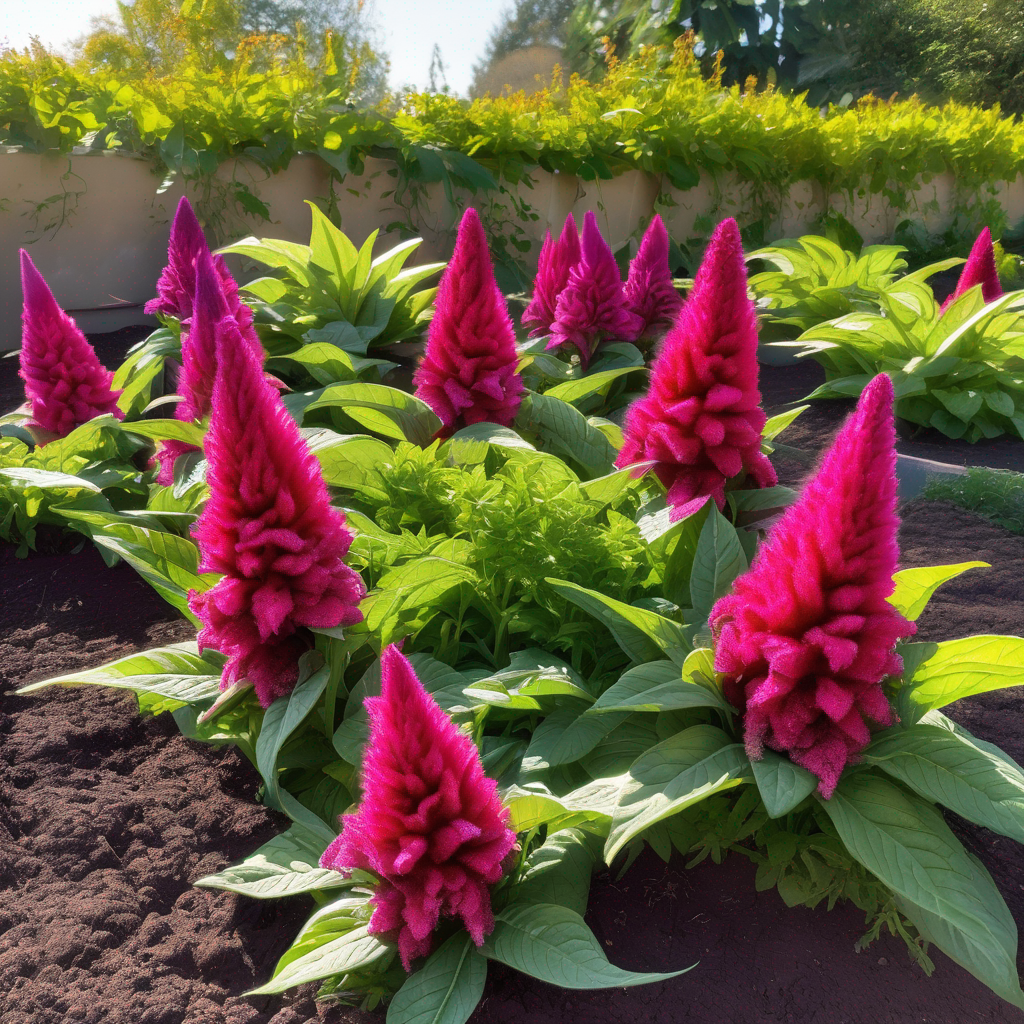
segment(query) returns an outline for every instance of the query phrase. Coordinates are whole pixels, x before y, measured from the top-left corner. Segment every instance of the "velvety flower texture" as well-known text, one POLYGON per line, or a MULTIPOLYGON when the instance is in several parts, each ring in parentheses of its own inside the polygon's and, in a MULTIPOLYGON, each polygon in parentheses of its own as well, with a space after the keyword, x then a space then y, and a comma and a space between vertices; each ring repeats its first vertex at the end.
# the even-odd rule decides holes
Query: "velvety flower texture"
POLYGON ((103 367, 94 350, 73 319, 63 311, 26 251, 22 249, 20 253, 23 300, 23 323, 20 370, 34 423, 45 431, 64 437, 76 427, 97 416, 111 414, 120 420, 124 416, 117 406, 119 392, 111 391, 112 374, 103 367))
MULTIPOLYGON (((163 313, 185 321, 192 316, 196 282, 196 262, 201 252, 208 250, 204 234, 191 205, 184 196, 179 201, 170 231, 167 263, 157 282, 157 297, 147 302, 143 310, 148 314, 163 313)), ((225 301, 243 329, 252 323, 252 311, 239 299, 237 286, 222 256, 212 256, 213 267, 221 283, 225 301)))
POLYGON ((531 301, 522 315, 521 322, 523 326, 534 325, 530 332, 531 336, 548 335, 554 321, 558 296, 567 284, 571 270, 579 262, 581 255, 579 234, 572 213, 567 216, 560 237, 555 241, 547 231, 539 256, 531 301))
POLYGON ((485 233, 476 210, 467 208, 461 222, 452 258, 440 282, 424 357, 415 373, 416 395, 429 405, 442 421, 444 437, 466 425, 484 421, 510 426, 519 410, 523 388, 521 377, 516 371, 518 360, 513 327, 504 299, 494 279, 485 233))
POLYGON ((772 486, 778 481, 773 467, 760 448, 765 418, 758 389, 757 330, 754 307, 747 295, 745 266, 738 226, 729 218, 717 226, 697 274, 693 288, 653 362, 648 393, 630 407, 625 420, 624 443, 616 463, 620 467, 653 459, 655 472, 666 487, 673 520, 690 515, 710 496, 723 508, 725 482, 746 469, 751 486, 772 486))
POLYGON ((228 656, 221 686, 249 679, 263 707, 289 692, 296 682, 298 658, 311 645, 301 629, 349 626, 363 619, 357 606, 366 593, 360 576, 342 561, 352 541, 343 513, 331 506, 319 464, 308 448, 272 385, 264 378, 258 354, 245 343, 234 317, 226 316, 216 323, 216 369, 211 420, 204 446, 208 460, 209 499, 194 531, 200 550, 200 571, 225 574, 210 591, 190 594, 190 606, 204 625, 198 636, 200 648, 213 647, 228 656))
POLYGON ((986 225, 978 235, 959 278, 955 291, 947 298, 940 308, 940 312, 944 312, 951 303, 972 288, 980 284, 984 301, 989 303, 1000 297, 1003 293, 998 276, 991 233, 986 225))
POLYGON ((735 581, 733 592, 717 602, 709 617, 717 639, 715 668, 725 674, 725 695, 742 711, 746 749, 753 760, 762 757, 764 745, 784 753, 817 776, 822 797, 831 798, 843 770, 870 741, 869 723, 887 727, 894 717, 881 685, 885 677, 902 671, 902 660, 894 651, 895 642, 913 634, 916 628, 888 603, 898 562, 893 401, 893 387, 888 375, 879 375, 865 388, 856 410, 842 427, 816 475, 770 533, 748 572, 735 581))
POLYGON ((324 851, 320 866, 337 871, 356 868, 375 872, 381 880, 372 899, 374 909, 368 929, 371 934, 396 934, 399 951, 407 972, 413 960, 431 952, 431 936, 441 917, 459 917, 477 946, 494 927, 489 888, 502 878, 504 862, 516 842, 508 821, 508 813, 499 800, 495 782, 485 775, 475 746, 467 734, 461 733, 419 682, 408 660, 391 644, 381 655, 382 695, 364 701, 370 720, 370 734, 362 765, 362 801, 356 812, 342 817, 343 833, 324 851))
POLYGON ((636 337, 643 338, 659 333, 673 323, 683 302, 682 297, 673 285, 669 261, 669 236, 660 215, 655 214, 647 228, 636 255, 631 262, 627 279, 624 286, 624 296, 629 307, 642 323, 636 337))
POLYGON ((581 242, 581 257, 570 272, 567 283, 558 296, 548 349, 572 345, 579 351, 581 364, 585 368, 601 343, 607 341, 634 341, 637 337, 642 322, 627 306, 618 267, 609 246, 601 235, 593 211, 585 214, 581 242))

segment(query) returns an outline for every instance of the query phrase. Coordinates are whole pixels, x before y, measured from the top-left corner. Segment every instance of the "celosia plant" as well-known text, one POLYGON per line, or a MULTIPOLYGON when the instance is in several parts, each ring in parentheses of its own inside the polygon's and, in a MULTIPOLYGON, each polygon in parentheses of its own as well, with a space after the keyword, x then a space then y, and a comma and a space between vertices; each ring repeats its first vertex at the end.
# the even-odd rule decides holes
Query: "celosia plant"
POLYGON ((64 438, 77 426, 97 416, 109 414, 121 419, 123 415, 117 404, 119 393, 111 390, 112 374, 102 366, 93 348, 72 318, 62 310, 27 252, 23 248, 20 252, 23 299, 23 326, 20 371, 34 424, 50 434, 64 438))
POLYGON ((521 322, 523 326, 532 325, 531 336, 548 335, 554 322, 558 297, 567 284, 570 272, 580 260, 581 254, 579 234, 572 213, 567 216, 560 237, 556 240, 552 239, 550 232, 546 232, 539 256, 531 301, 522 315, 521 322))
POLYGON ((393 644, 381 654, 381 696, 364 701, 370 720, 370 736, 362 764, 362 801, 357 811, 344 816, 342 832, 321 857, 321 866, 339 871, 356 868, 372 871, 381 878, 372 901, 374 908, 369 934, 395 935, 403 964, 408 972, 414 959, 430 953, 433 933, 442 917, 459 917, 478 947, 494 927, 489 887, 502 879, 503 864, 516 843, 507 813, 497 795, 496 784, 484 774, 477 749, 468 735, 461 733, 422 686, 407 660, 393 644))
POLYGON ((637 338, 641 325, 640 318, 629 309, 624 295, 618 267, 607 243, 601 235, 594 213, 589 211, 585 214, 581 240, 581 256, 569 273, 567 283, 558 296, 548 349, 575 347, 578 351, 584 370, 601 344, 608 341, 632 341, 637 338))
POLYGON ((754 486, 763 487, 777 483, 776 471, 761 450, 761 434, 766 420, 758 388, 756 313, 746 291, 746 275, 738 226, 731 217, 717 226, 697 274, 693 288, 653 363, 648 393, 630 408, 625 419, 624 442, 616 463, 621 467, 653 459, 655 472, 666 488, 673 519, 684 518, 711 496, 722 509, 726 482, 745 470, 754 486))
POLYGON ((453 257, 442 277, 436 299, 436 312, 430 324, 426 352, 415 374, 416 395, 429 405, 441 420, 445 436, 465 425, 485 421, 510 426, 520 407, 523 384, 516 370, 518 359, 513 328, 504 299, 496 283, 483 227, 475 209, 466 209, 459 228, 453 257))
POLYGON ((631 262, 627 279, 624 285, 624 295, 629 308, 639 317, 642 324, 637 333, 639 340, 661 333, 674 322, 683 301, 682 297, 674 287, 669 261, 669 237, 661 216, 655 214, 646 230, 636 255, 631 262))
POLYGON ((735 581, 733 593, 716 602, 710 621, 717 635, 715 668, 725 676, 725 694, 743 713, 743 730, 748 757, 759 760, 766 746, 782 752, 817 776, 822 797, 830 798, 844 769, 871 740, 871 726, 890 726, 894 717, 882 687, 883 679, 903 670, 893 645, 914 633, 916 627, 888 603, 898 562, 893 397, 892 381, 879 374, 863 392, 857 408, 837 436, 817 474, 771 532, 748 572, 735 581))
POLYGON ((954 301, 973 287, 981 285, 983 298, 986 303, 992 302, 1003 294, 997 271, 991 233, 987 225, 981 231, 974 242, 966 264, 961 273, 954 291, 943 303, 941 307, 942 313, 954 301))
MULTIPOLYGON (((189 201, 183 196, 179 201, 170 231, 168 251, 168 261, 157 282, 157 297, 147 302, 144 309, 147 314, 163 314, 184 321, 193 315, 196 284, 196 263, 201 253, 208 251, 206 240, 201 226, 189 201)), ((213 267, 220 281, 224 296, 230 310, 244 329, 252 323, 252 312, 238 299, 238 287, 222 256, 213 256, 213 267)))
POLYGON ((244 339, 235 319, 228 315, 215 324, 217 366, 213 394, 213 410, 204 446, 209 463, 210 497, 195 529, 201 556, 200 571, 225 574, 215 586, 204 593, 192 593, 189 605, 204 625, 199 635, 200 650, 210 646, 228 656, 221 687, 245 680, 251 682, 263 707, 290 691, 297 679, 298 658, 311 645, 303 628, 330 628, 354 624, 363 618, 357 606, 366 592, 359 575, 343 562, 352 539, 342 512, 331 507, 320 467, 272 385, 265 379, 257 353, 244 339))

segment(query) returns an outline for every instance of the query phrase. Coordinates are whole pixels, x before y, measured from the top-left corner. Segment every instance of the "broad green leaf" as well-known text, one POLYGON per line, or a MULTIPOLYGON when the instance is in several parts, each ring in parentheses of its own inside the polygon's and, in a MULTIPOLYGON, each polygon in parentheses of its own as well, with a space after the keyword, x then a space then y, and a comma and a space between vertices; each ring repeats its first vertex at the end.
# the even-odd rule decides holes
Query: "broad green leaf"
POLYGON ((306 983, 355 970, 370 965, 393 951, 393 946, 367 933, 367 925, 361 925, 350 929, 314 948, 297 959, 292 960, 267 983, 246 993, 247 996, 277 994, 306 983))
POLYGON ((123 424, 123 430, 154 440, 178 440, 202 448, 205 430, 199 425, 174 419, 148 419, 123 424))
POLYGON ((556 451, 576 461, 591 475, 601 476, 613 472, 616 450, 601 431, 589 423, 581 413, 568 403, 556 398, 530 393, 523 403, 518 423, 525 429, 536 434, 556 451))
POLYGON ((681 666, 692 647, 681 625, 652 611, 632 606, 570 582, 547 578, 546 582, 567 599, 598 619, 607 627, 627 655, 638 663, 660 660, 664 654, 681 666))
POLYGON ((321 385, 329 385, 334 383, 353 379, 356 375, 351 355, 337 346, 321 341, 314 341, 303 346, 296 351, 275 357, 297 363, 306 368, 309 374, 321 385))
POLYGON ((509 452, 538 453, 535 447, 510 428, 487 422, 480 422, 462 428, 454 433, 442 446, 442 451, 454 465, 475 465, 482 462, 491 446, 509 452))
POLYGON ((327 845, 320 836, 294 823, 286 832, 271 839, 241 863, 200 879, 193 884, 197 886, 223 889, 259 899, 278 898, 318 890, 346 887, 352 883, 339 872, 319 867, 319 860, 327 845))
POLYGON ((903 684, 911 701, 919 707, 937 709, 962 698, 1012 686, 1024 684, 1024 638, 996 635, 979 635, 938 643, 915 643, 901 645, 900 652, 904 659, 903 684))
POLYGON ((768 418, 762 431, 762 438, 767 441, 771 441, 780 434, 795 421, 798 416, 810 406, 803 405, 768 418))
POLYGON ((513 904, 497 915, 495 928, 480 950, 483 954, 534 978, 568 989, 593 989, 621 987, 664 981, 683 973, 692 968, 666 973, 634 973, 611 965, 593 934, 581 916, 568 908, 550 904, 513 904))
POLYGON ((366 428, 387 437, 398 440, 406 440, 424 447, 430 444, 441 427, 441 421, 426 403, 412 395, 384 385, 357 381, 332 386, 307 407, 307 412, 317 409, 335 407, 366 428))
POLYGON ((31 693, 53 685, 65 686, 98 685, 157 695, 162 701, 151 705, 150 712, 156 714, 188 704, 203 704, 219 694, 223 656, 210 651, 201 655, 195 642, 189 641, 128 656, 95 668, 30 684, 15 691, 20 694, 31 693))
POLYGON ((907 728, 896 727, 881 734, 864 750, 863 761, 888 773, 928 800, 942 804, 968 820, 1024 843, 1024 773, 1003 759, 970 742, 965 735, 952 732, 940 726, 920 723, 907 728))
POLYGON ((381 499, 387 495, 378 468, 392 464, 394 456, 393 450, 385 442, 367 435, 340 435, 326 429, 309 440, 311 449, 321 464, 325 480, 331 486, 360 492, 381 499))
POLYGON ((654 464, 653 462, 642 462, 637 464, 591 480, 581 484, 581 489, 588 499, 605 504, 611 504, 621 495, 637 485, 639 481, 654 464))
POLYGON ((482 997, 487 973, 487 959, 478 952, 468 933, 461 931, 451 937, 417 970, 408 977, 389 1005, 386 1020, 387 1024, 465 1024, 482 997))
POLYGON ((582 915, 586 909, 595 854, 585 835, 576 829, 566 829, 549 835, 543 844, 531 853, 527 859, 522 876, 515 886, 513 900, 517 903, 547 903, 563 906, 582 915))
POLYGON ((725 732, 711 725, 697 725, 685 730, 654 746, 634 762, 624 783, 605 848, 605 862, 611 864, 622 849, 648 827, 675 814, 715 793, 752 781, 751 767, 741 744, 733 743, 725 732))
POLYGON ((924 610, 936 590, 944 583, 973 568, 990 568, 989 562, 972 561, 957 564, 912 568, 899 571, 894 576, 895 590, 888 600, 899 612, 912 621, 916 621, 924 610))
POLYGON ((733 582, 747 567, 747 560, 735 528, 713 505, 709 511, 699 538, 690 575, 689 587, 693 611, 693 626, 701 628, 707 624, 709 614, 715 601, 728 592, 733 582))
POLYGON ((589 716, 576 709, 568 708, 556 711, 546 717, 533 732, 524 762, 524 770, 533 770, 575 762, 595 748, 605 736, 628 717, 628 713, 589 716))
POLYGON ((101 488, 82 477, 62 472, 28 466, 0 468, 0 475, 20 487, 33 487, 44 489, 82 490, 100 494, 101 488))
POLYGON ((587 714, 589 715, 623 711, 638 712, 654 712, 709 707, 728 713, 732 710, 720 695, 706 687, 682 678, 680 667, 669 661, 658 661, 635 666, 624 673, 617 682, 604 692, 587 714))
POLYGON ((830 799, 820 801, 851 855, 908 904, 908 915, 914 921, 913 907, 921 908, 919 919, 928 925, 943 922, 942 928, 928 929, 940 949, 957 959, 972 951, 963 965, 1010 1002, 1024 1006, 1016 970, 1017 933, 1015 923, 989 874, 963 848, 934 807, 872 772, 860 772, 845 776, 830 799))
POLYGON ((817 789, 818 779, 813 774, 772 750, 765 749, 760 759, 750 761, 754 779, 769 816, 774 819, 782 818, 793 810, 817 789))
POLYGON ((545 396, 570 403, 574 403, 595 394, 606 395, 612 383, 619 378, 630 373, 645 370, 643 366, 627 366, 588 374, 583 377, 557 384, 544 392, 545 396))

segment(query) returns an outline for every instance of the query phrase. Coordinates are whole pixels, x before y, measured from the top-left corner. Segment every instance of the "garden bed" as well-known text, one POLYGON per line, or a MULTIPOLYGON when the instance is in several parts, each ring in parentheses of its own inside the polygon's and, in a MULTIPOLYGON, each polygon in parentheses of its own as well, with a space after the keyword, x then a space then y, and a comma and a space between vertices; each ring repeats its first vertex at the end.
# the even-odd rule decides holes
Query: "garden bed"
MULTIPOLYGON (((263 903, 191 886, 192 881, 239 859, 281 830, 284 819, 253 804, 259 777, 235 750, 219 751, 183 740, 169 718, 141 721, 130 698, 91 688, 24 698, 0 695, 0 1016, 5 1024, 199 1022, 380 1021, 354 1010, 316 1009, 308 992, 298 997, 243 999, 241 993, 266 979, 309 909, 304 898, 263 903)), ((474 1022, 656 1021, 899 1024, 918 1022, 1008 1021, 1020 1015, 935 951, 936 975, 930 980, 909 961, 902 943, 886 937, 859 955, 853 952, 864 918, 854 907, 786 910, 776 892, 754 893, 753 866, 737 855, 687 872, 675 861, 668 869, 648 851, 621 880, 597 877, 587 918, 614 963, 630 969, 669 970, 701 960, 697 970, 662 986, 588 993, 558 990, 491 964, 488 989, 474 1022)), ((5 594, 5 632, 0 642, 0 689, 107 661, 134 648, 183 639, 192 633, 126 566, 106 569, 94 549, 17 560, 8 546, 0 551, 5 594)), ((942 588, 919 622, 921 639, 988 632, 1019 632, 1024 621, 1023 539, 948 504, 918 501, 904 509, 903 566, 985 559, 993 569, 969 573, 942 588)), ((953 706, 952 716, 1024 761, 1020 691, 1005 690, 953 706)), ((1009 840, 954 822, 960 836, 990 869, 1019 925, 1024 924, 1024 850, 1009 840)), ((1019 441, 971 446, 927 436, 899 444, 902 452, 928 458, 1022 469, 1019 441)), ((769 409, 803 398, 822 378, 816 364, 763 370, 762 389, 769 409)), ((818 453, 852 402, 815 404, 786 435, 787 443, 818 453)), ((126 335, 102 339, 101 358, 114 366, 126 335)), ((16 365, 5 363, 0 396, 6 399, 16 365)))

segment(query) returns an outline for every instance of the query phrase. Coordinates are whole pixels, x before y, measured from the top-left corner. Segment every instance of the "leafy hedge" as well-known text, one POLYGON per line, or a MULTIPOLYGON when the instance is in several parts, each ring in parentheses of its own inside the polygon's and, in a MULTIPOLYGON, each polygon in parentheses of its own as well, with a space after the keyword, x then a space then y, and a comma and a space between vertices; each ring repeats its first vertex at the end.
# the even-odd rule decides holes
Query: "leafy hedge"
POLYGON ((1024 161, 1024 124, 999 112, 953 103, 933 108, 914 98, 884 102, 868 96, 851 107, 815 108, 788 94, 722 88, 720 72, 705 79, 685 36, 670 56, 652 48, 633 61, 612 63, 604 80, 595 84, 574 77, 566 89, 469 102, 445 95, 411 94, 380 108, 361 109, 348 105, 345 77, 288 64, 256 74, 242 67, 211 69, 175 78, 122 81, 108 71, 72 66, 51 55, 6 53, 0 60, 0 144, 67 151, 78 145, 143 152, 161 166, 188 176, 211 175, 221 161, 241 153, 276 172, 298 152, 318 152, 339 176, 360 169, 367 153, 392 157, 409 179, 491 187, 496 175, 516 182, 531 165, 578 174, 588 181, 635 168, 666 176, 667 183, 683 190, 695 184, 702 169, 715 175, 730 170, 754 185, 758 198, 767 201, 797 180, 816 180, 832 193, 867 188, 900 209, 909 209, 917 178, 951 169, 967 203, 977 203, 980 186, 1015 178, 1024 161))

